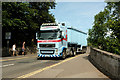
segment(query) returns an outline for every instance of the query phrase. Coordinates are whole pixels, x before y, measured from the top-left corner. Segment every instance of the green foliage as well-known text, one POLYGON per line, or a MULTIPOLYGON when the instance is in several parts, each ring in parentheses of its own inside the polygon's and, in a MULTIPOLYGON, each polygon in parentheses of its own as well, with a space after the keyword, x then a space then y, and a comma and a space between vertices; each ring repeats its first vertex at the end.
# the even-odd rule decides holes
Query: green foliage
MULTIPOLYGON (((3 2, 2 5, 2 20, 3 40, 4 41, 5 32, 9 32, 8 31, 12 32, 12 38, 11 43, 17 43, 21 45, 22 42, 27 40, 27 43, 25 44, 30 44, 32 39, 35 39, 35 34, 39 29, 41 24, 47 22, 55 22, 55 19, 53 15, 51 14, 50 13, 49 9, 54 9, 55 7, 55 2, 3 2)), ((3 41, 3 47, 5 43, 3 41)))
POLYGON ((98 13, 95 17, 95 19, 94 23, 93 28, 89 30, 88 45, 92 46, 108 51, 116 54, 120 54, 120 2, 108 2, 106 8, 105 6, 104 11, 98 13))

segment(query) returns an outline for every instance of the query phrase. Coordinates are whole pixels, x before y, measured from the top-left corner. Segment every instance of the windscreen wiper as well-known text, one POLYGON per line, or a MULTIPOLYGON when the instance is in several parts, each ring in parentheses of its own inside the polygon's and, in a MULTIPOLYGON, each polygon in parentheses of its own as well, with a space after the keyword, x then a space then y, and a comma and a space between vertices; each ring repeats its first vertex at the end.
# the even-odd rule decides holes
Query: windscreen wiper
POLYGON ((53 39, 53 36, 51 36, 47 39, 53 39))

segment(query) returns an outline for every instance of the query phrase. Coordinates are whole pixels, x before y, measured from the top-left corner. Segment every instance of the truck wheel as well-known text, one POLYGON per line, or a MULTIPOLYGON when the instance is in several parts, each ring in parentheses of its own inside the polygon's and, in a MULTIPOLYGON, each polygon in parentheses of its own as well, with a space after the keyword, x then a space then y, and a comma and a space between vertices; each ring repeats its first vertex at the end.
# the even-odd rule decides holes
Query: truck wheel
POLYGON ((63 50, 62 59, 65 59, 66 57, 66 52, 67 51, 63 50))
POLYGON ((70 56, 73 56, 73 52, 74 51, 70 50, 70 56))
POLYGON ((40 60, 41 58, 42 57, 37 57, 37 60, 40 60))
POLYGON ((73 54, 74 57, 76 55, 76 51, 74 51, 73 54))
POLYGON ((40 58, 37 58, 37 60, 40 60, 40 58))

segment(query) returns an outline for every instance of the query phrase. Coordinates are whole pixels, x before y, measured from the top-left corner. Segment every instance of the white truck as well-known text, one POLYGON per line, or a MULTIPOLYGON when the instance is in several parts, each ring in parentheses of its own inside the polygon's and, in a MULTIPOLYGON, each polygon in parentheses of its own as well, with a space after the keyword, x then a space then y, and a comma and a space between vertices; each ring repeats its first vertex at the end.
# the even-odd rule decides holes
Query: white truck
POLYGON ((53 23, 43 23, 40 28, 40 31, 36 33, 37 45, 38 53, 37 51, 37 55, 38 57, 36 58, 40 59, 42 57, 61 57, 63 59, 67 58, 65 57, 69 55, 70 56, 75 56, 77 51, 78 53, 82 48, 82 46, 87 46, 87 33, 81 31, 73 28, 69 26, 65 26, 65 24, 63 23, 57 23, 59 24, 53 23))

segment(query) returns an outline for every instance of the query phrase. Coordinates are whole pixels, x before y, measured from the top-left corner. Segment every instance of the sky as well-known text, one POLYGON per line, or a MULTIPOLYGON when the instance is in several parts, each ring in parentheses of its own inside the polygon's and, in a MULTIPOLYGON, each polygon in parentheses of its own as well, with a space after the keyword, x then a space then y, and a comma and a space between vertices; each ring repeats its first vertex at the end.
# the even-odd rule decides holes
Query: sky
POLYGON ((88 29, 91 29, 93 25, 94 20, 94 16, 100 12, 101 11, 103 11, 106 4, 107 3, 101 2, 57 2, 55 9, 50 10, 53 15, 55 16, 56 22, 61 22, 59 23, 64 22, 67 26, 71 26, 80 30, 84 32, 88 32, 88 29))

